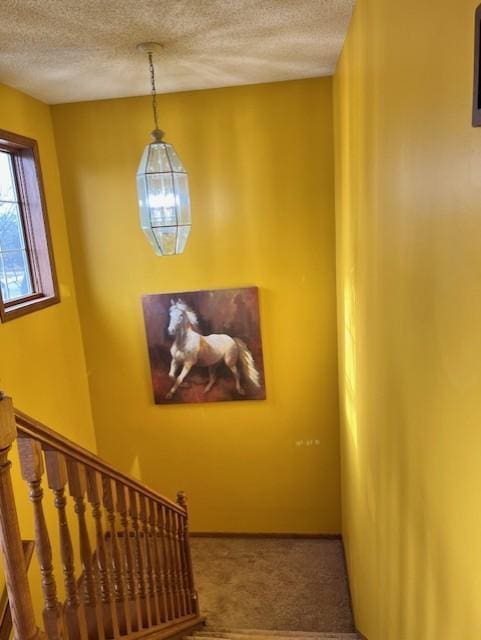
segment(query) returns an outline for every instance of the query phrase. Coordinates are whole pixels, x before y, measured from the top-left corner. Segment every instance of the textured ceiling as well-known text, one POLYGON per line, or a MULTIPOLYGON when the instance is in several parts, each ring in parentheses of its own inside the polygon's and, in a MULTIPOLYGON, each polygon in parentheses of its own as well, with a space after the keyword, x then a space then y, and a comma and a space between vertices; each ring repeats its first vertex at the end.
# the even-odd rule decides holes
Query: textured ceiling
POLYGON ((146 57, 134 49, 137 42, 161 41, 165 48, 155 59, 158 90, 164 92, 207 88, 320 76, 332 73, 342 46, 352 10, 353 0, 110 0, 2 0, 0 27, 0 82, 10 85, 49 103, 68 102, 146 94, 150 90, 146 57))

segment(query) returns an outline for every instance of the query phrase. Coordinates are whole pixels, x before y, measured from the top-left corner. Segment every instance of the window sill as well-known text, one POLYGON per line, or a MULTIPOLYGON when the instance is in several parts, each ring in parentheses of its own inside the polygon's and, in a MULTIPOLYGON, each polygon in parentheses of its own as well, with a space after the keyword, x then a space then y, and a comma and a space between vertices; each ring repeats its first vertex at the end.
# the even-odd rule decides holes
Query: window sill
POLYGON ((6 306, 0 305, 0 318, 2 322, 5 322, 42 309, 58 303, 60 302, 60 297, 56 295, 47 296, 41 295, 40 296, 6 306))

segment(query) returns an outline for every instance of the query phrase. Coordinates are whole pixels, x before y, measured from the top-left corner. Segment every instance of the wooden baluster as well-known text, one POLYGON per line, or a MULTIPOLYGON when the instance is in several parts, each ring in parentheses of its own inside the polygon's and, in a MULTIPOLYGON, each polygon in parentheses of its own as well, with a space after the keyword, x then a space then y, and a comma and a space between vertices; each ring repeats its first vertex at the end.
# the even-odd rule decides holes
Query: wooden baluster
POLYGON ((175 588, 175 580, 172 556, 171 551, 170 531, 168 527, 167 510, 163 505, 159 505, 160 520, 162 529, 162 536, 166 577, 167 587, 167 591, 170 607, 171 620, 179 617, 175 588))
POLYGON ((180 557, 179 540, 177 525, 176 512, 170 509, 169 510, 169 516, 171 536, 171 541, 175 575, 177 595, 179 606, 179 615, 182 616, 186 615, 185 591, 183 587, 183 576, 180 557))
POLYGON ((12 484, 10 468, 11 464, 8 457, 11 446, 16 437, 16 427, 12 403, 11 399, 6 397, 0 391, 0 547, 7 590, 10 604, 15 640, 39 640, 46 636, 36 627, 31 595, 29 586, 21 537, 12 484))
POLYGON ((188 571, 188 567, 185 550, 185 516, 177 513, 176 515, 178 536, 179 538, 179 549, 182 579, 182 587, 185 600, 185 604, 186 616, 194 613, 192 606, 192 601, 190 591, 190 584, 188 571))
POLYGON ((189 563, 187 549, 188 542, 187 535, 187 504, 184 492, 179 491, 177 494, 177 504, 185 510, 185 514, 176 513, 176 524, 179 541, 180 560, 182 576, 182 581, 184 592, 186 608, 187 614, 195 613, 196 610, 194 600, 192 594, 191 583, 189 573, 189 563))
POLYGON ((142 616, 143 626, 149 628, 152 626, 152 613, 150 601, 147 591, 147 587, 145 581, 145 559, 143 551, 143 545, 141 541, 141 536, 139 520, 139 509, 137 493, 133 489, 129 489, 130 505, 130 512, 134 534, 134 547, 135 569, 137 587, 141 603, 142 611, 142 616))
POLYGON ((137 631, 142 629, 141 612, 140 602, 137 589, 134 573, 134 559, 133 555, 128 516, 128 490, 121 481, 116 481, 117 509, 119 513, 121 526, 123 530, 125 582, 126 588, 126 594, 131 615, 131 630, 137 631))
POLYGON ((96 551, 98 584, 103 615, 105 632, 107 637, 119 638, 119 626, 116 606, 112 600, 108 567, 107 555, 104 531, 102 521, 101 494, 101 484, 99 472, 87 466, 87 492, 88 500, 92 508, 92 515, 94 520, 96 533, 96 551))
POLYGON ((189 611, 189 607, 188 586, 186 582, 186 572, 184 569, 183 554, 181 532, 181 525, 180 521, 181 517, 179 513, 172 511, 173 530, 175 542, 176 562, 178 570, 182 611, 183 615, 188 615, 189 611))
POLYGON ((79 607, 80 603, 75 573, 73 547, 66 512, 66 504, 65 489, 67 482, 67 476, 66 463, 63 454, 51 449, 45 449, 45 457, 48 483, 54 494, 59 526, 60 549, 63 567, 66 599, 64 609, 65 624, 69 640, 86 639, 87 633, 85 619, 81 614, 79 607))
POLYGON ((121 635, 130 633, 131 628, 130 607, 126 605, 124 597, 123 578, 122 572, 123 564, 120 551, 116 527, 116 519, 114 507, 113 482, 111 478, 106 475, 102 475, 103 499, 103 504, 107 514, 108 525, 110 536, 110 560, 111 572, 113 583, 114 596, 117 606, 119 622, 119 630, 121 635))
POLYGON ((60 604, 57 597, 57 588, 53 569, 51 545, 43 509, 43 490, 41 485, 44 468, 41 446, 39 442, 29 438, 19 437, 17 441, 22 475, 23 479, 28 483, 30 499, 33 505, 35 534, 35 547, 41 573, 41 579, 44 601, 43 616, 46 634, 50 640, 58 640, 63 637, 63 624, 60 604))
POLYGON ((147 591, 151 605, 152 619, 152 624, 155 625, 161 624, 161 620, 159 604, 156 592, 156 583, 157 577, 152 546, 152 542, 150 524, 148 509, 148 499, 143 495, 139 495, 140 507, 140 519, 142 526, 146 562, 145 569, 147 591))
POLYGON ((87 626, 88 637, 100 640, 105 640, 105 632, 102 611, 97 599, 97 594, 92 552, 85 516, 86 509, 85 498, 87 487, 87 482, 85 466, 71 458, 66 458, 69 491, 75 505, 74 509, 77 516, 79 536, 80 554, 83 570, 83 602, 87 626))
POLYGON ((163 563, 161 533, 158 523, 158 510, 157 505, 154 501, 150 501, 150 524, 152 533, 153 547, 153 556, 156 567, 157 582, 156 587, 157 597, 159 601, 159 607, 162 624, 163 623, 168 621, 168 609, 166 596, 164 570, 163 563))
POLYGON ((176 610, 176 617, 179 618, 183 616, 180 586, 180 580, 179 569, 177 564, 176 543, 173 522, 173 513, 170 508, 166 508, 166 524, 171 556, 173 579, 174 595, 174 599, 176 610))
POLYGON ((196 613, 197 617, 200 615, 198 595, 195 588, 194 577, 191 553, 189 537, 189 526, 188 505, 185 492, 179 491, 177 494, 177 504, 185 510, 185 516, 182 520, 183 524, 183 542, 184 554, 188 579, 188 591, 190 596, 191 608, 192 613, 196 613))

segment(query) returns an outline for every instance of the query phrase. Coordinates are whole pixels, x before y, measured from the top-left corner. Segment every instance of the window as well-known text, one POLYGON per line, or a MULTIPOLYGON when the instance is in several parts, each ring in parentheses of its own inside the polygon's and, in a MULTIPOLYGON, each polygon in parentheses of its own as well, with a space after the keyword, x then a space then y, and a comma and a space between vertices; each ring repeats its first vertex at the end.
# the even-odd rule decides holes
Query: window
POLYGON ((47 216, 36 141, 16 134, 0 130, 0 317, 2 321, 8 320, 55 303, 59 301, 58 290, 50 241, 47 216))

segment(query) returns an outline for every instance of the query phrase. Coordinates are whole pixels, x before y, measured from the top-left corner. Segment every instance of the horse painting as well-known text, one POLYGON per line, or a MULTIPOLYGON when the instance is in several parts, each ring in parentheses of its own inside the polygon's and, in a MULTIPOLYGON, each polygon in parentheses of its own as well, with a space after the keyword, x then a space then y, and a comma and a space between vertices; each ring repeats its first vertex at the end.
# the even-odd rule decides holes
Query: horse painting
POLYGON ((265 398, 264 374, 260 328, 258 293, 257 287, 147 295, 142 297, 155 401, 158 404, 196 402, 213 402, 235 400, 259 400, 265 398))
POLYGON ((179 299, 177 301, 171 300, 170 313, 170 322, 167 330, 175 339, 170 351, 172 359, 168 376, 175 381, 165 398, 171 399, 194 365, 208 367, 209 379, 203 392, 208 392, 216 382, 216 368, 219 363, 224 362, 234 376, 236 391, 241 395, 245 395, 245 390, 241 387, 239 365, 246 380, 256 387, 260 387, 259 376, 252 355, 244 342, 238 338, 233 338, 226 334, 212 334, 204 336, 200 333, 196 314, 186 303, 179 299))

